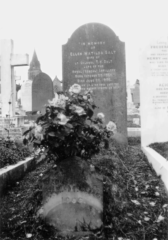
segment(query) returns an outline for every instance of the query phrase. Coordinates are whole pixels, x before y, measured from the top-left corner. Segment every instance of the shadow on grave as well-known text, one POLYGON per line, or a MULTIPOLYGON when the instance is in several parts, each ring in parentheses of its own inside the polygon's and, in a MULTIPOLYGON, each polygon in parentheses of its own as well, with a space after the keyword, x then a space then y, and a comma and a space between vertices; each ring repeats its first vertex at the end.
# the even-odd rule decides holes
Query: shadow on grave
POLYGON ((86 162, 77 157, 73 157, 62 161, 57 167, 56 169, 51 169, 47 170, 43 176, 41 183, 43 196, 42 204, 40 208, 38 209, 37 216, 45 220, 48 224, 53 226, 62 234, 67 235, 73 233, 77 233, 84 234, 87 232, 98 229, 102 226, 103 204, 103 178, 99 175, 92 171, 89 166, 86 162))

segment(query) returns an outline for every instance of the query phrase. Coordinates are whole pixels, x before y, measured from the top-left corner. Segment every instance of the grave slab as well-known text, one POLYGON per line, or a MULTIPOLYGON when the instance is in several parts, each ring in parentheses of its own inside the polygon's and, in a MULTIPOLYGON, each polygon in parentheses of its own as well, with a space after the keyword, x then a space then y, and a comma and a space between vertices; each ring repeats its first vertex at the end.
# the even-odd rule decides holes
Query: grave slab
POLYGON ((101 176, 90 170, 88 164, 84 161, 77 157, 75 157, 70 159, 66 159, 60 163, 56 170, 52 169, 43 174, 41 181, 43 192, 43 198, 42 205, 37 212, 37 216, 42 218, 46 220, 49 224, 53 226, 62 234, 68 235, 76 232, 85 234, 84 226, 87 227, 89 226, 91 230, 100 228, 102 224, 103 204, 103 180, 101 176))

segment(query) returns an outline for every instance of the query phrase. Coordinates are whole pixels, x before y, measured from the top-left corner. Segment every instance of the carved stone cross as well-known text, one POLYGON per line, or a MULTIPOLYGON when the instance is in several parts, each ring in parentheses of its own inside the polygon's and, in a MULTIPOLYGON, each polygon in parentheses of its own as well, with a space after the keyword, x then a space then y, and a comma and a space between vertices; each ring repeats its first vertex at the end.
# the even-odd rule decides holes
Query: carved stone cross
POLYGON ((15 54, 13 54, 13 41, 11 40, 1 40, 1 54, 0 58, 1 76, 1 89, 2 109, 2 117, 6 117, 6 115, 13 117, 15 116, 15 109, 16 91, 14 69, 15 66, 27 66, 29 63, 28 55, 26 54, 21 55, 15 54))

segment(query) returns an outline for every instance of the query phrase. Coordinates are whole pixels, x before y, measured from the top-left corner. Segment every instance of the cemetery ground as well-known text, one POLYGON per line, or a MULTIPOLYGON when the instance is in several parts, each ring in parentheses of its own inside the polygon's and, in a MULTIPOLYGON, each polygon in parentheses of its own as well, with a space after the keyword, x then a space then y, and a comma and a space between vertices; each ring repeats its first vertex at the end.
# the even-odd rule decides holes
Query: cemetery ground
MULTIPOLYGON (((158 240, 166 240, 168 229, 167 223, 168 219, 168 197, 163 184, 152 168, 149 164, 147 159, 140 149, 140 138, 128 138, 129 145, 128 148, 112 144, 109 150, 105 150, 90 160, 90 164, 95 165, 95 171, 103 176, 104 190, 104 198, 103 227, 84 236, 76 235, 68 237, 64 236, 59 236, 59 233, 53 227, 45 225, 45 222, 37 218, 36 213, 42 198, 42 191, 40 187, 40 183, 44 173, 51 168, 58 169, 52 162, 48 163, 47 160, 39 165, 34 171, 28 173, 21 181, 17 182, 12 186, 9 186, 5 194, 0 199, 0 237, 4 240, 18 239, 16 240, 30 239, 36 240, 51 239, 120 239, 158 240)), ((89 231, 89 226, 85 226, 85 231, 89 231)))

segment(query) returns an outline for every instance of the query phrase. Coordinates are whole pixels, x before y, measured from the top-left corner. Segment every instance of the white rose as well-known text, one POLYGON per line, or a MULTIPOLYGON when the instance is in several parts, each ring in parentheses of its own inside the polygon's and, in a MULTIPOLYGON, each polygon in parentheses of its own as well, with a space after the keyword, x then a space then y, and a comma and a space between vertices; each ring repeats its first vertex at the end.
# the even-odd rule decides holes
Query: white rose
POLYGON ((40 125, 35 124, 35 133, 41 133, 42 129, 42 126, 40 125))
POLYGON ((110 131, 114 132, 116 129, 116 124, 114 122, 110 121, 109 122, 106 126, 106 128, 109 132, 110 131))
POLYGON ((56 107, 60 107, 65 108, 66 102, 67 99, 68 101, 68 97, 64 96, 66 95, 61 94, 57 95, 59 94, 55 93, 55 96, 52 101, 48 100, 49 104, 56 107))
POLYGON ((34 131, 35 137, 41 140, 43 139, 42 129, 43 131, 43 129, 41 125, 39 125, 35 124, 35 127, 34 131))
POLYGON ((64 114, 60 113, 57 115, 57 118, 61 121, 58 121, 58 124, 63 125, 65 125, 69 120, 64 114))
POLYGON ((86 114, 83 108, 79 106, 73 105, 73 106, 75 110, 73 111, 79 115, 79 116, 84 115, 86 114))
POLYGON ((83 97, 84 100, 87 100, 88 98, 85 94, 83 97))
POLYGON ((55 96, 52 100, 48 100, 49 104, 53 106, 57 106, 56 105, 58 101, 58 95, 59 94, 55 93, 55 96))
POLYGON ((98 118, 103 120, 105 117, 106 116, 102 113, 98 113, 97 115, 97 119, 98 118))
POLYGON ((81 86, 79 84, 75 84, 71 86, 69 90, 70 93, 74 93, 79 94, 81 91, 81 86))

